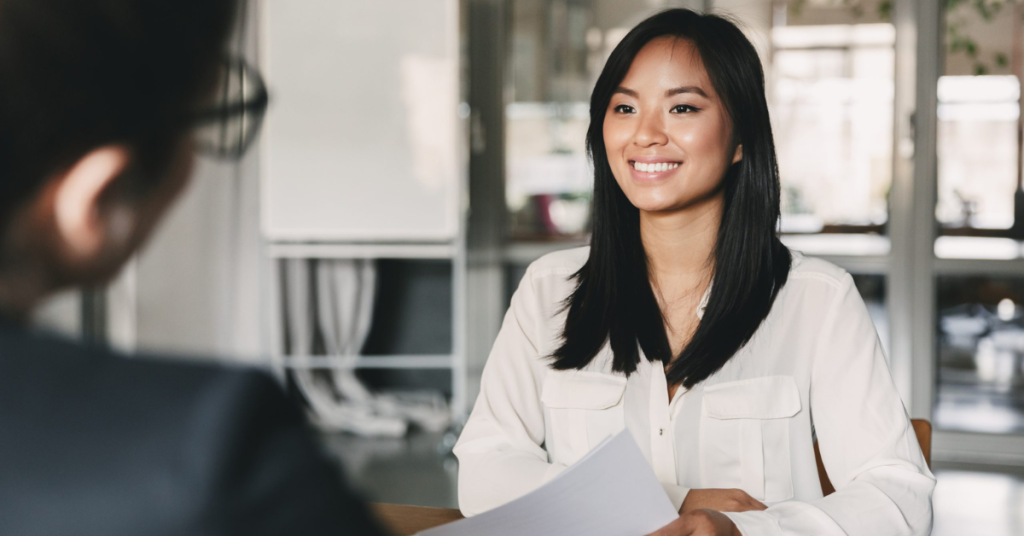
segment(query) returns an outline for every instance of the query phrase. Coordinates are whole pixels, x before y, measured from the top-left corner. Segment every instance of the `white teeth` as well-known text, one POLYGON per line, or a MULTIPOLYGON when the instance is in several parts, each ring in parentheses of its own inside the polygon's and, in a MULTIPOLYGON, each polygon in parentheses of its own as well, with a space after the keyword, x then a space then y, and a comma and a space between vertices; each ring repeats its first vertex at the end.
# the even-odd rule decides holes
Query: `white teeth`
POLYGON ((633 165, 634 169, 641 172, 661 172, 673 169, 679 166, 679 163, 659 162, 661 163, 652 163, 634 162, 633 165))

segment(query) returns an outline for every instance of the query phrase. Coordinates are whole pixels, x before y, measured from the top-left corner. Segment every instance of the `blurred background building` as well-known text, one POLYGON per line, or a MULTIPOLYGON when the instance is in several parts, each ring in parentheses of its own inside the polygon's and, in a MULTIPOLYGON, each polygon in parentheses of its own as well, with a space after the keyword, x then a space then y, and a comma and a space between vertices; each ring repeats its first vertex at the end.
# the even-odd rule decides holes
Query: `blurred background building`
POLYGON ((909 413, 934 422, 934 465, 939 476, 936 533, 1024 534, 1024 213, 1021 156, 1021 84, 1024 65, 1024 2, 1006 0, 423 0, 253 2, 235 47, 262 66, 273 98, 260 149, 239 164, 202 160, 187 197, 145 250, 111 287, 58 297, 38 314, 40 324, 126 348, 192 353, 270 366, 308 408, 356 481, 376 500, 454 507, 456 463, 447 453, 477 393, 480 374, 510 297, 527 265, 547 252, 587 243, 592 180, 584 145, 591 89, 609 53, 631 27, 658 10, 675 6, 728 14, 740 23, 762 55, 782 178, 784 240, 792 249, 824 258, 851 272, 871 312, 909 413))

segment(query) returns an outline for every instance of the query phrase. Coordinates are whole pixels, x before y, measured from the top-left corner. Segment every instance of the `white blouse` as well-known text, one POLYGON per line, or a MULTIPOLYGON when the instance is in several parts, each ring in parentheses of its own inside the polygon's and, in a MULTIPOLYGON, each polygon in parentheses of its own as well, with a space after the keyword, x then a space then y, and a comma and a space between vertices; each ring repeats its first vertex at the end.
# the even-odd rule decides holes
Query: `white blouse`
POLYGON ((514 296, 483 373, 480 395, 454 451, 459 460, 459 504, 467 517, 501 505, 540 487, 607 437, 626 428, 632 433, 677 510, 690 488, 739 488, 768 505, 768 510, 727 514, 744 535, 929 535, 932 521, 931 496, 935 485, 889 371, 877 334, 849 273, 824 261, 795 254, 789 277, 767 317, 750 341, 719 371, 689 391, 680 387, 670 401, 663 367, 642 357, 637 371, 629 376, 611 371, 612 355, 608 345, 581 371, 555 371, 549 357, 559 344, 566 314, 561 306, 575 287, 571 277, 587 259, 588 247, 549 254, 531 264, 514 296), (814 436, 819 441, 823 462, 837 492, 823 499, 813 449, 814 436))

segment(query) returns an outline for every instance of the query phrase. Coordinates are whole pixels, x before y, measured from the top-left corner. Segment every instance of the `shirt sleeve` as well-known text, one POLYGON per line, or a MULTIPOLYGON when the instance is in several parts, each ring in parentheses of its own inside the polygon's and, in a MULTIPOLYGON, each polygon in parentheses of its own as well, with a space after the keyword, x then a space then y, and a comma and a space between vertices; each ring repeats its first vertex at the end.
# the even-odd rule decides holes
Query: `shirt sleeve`
POLYGON ((826 497, 809 502, 789 501, 777 504, 761 512, 727 513, 744 536, 773 535, 797 536, 826 535, 864 536, 929 535, 932 523, 932 495, 936 481, 926 463, 907 414, 890 375, 889 368, 866 308, 850 277, 847 273, 838 286, 835 298, 820 326, 807 327, 819 330, 818 349, 813 359, 810 392, 810 409, 824 465, 836 492, 826 497))
POLYGON ((565 465, 548 463, 547 451, 542 447, 545 439, 545 425, 540 393, 540 381, 545 366, 538 350, 538 338, 546 319, 532 282, 532 268, 528 270, 512 300, 483 371, 479 396, 454 451, 460 463, 458 487, 459 505, 463 515, 470 516, 492 509, 533 491, 565 469, 565 465))

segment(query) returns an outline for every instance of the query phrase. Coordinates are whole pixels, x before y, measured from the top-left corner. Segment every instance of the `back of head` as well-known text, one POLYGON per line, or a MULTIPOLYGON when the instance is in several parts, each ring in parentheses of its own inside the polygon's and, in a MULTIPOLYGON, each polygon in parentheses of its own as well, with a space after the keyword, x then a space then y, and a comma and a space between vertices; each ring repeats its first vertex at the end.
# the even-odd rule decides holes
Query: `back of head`
POLYGON ((205 94, 212 90, 220 53, 236 11, 236 0, 0 0, 0 236, 4 232, 15 212, 40 190, 49 177, 66 169, 91 150, 110 144, 122 145, 131 151, 133 173, 126 174, 124 189, 142 191, 153 186, 170 157, 205 94))

